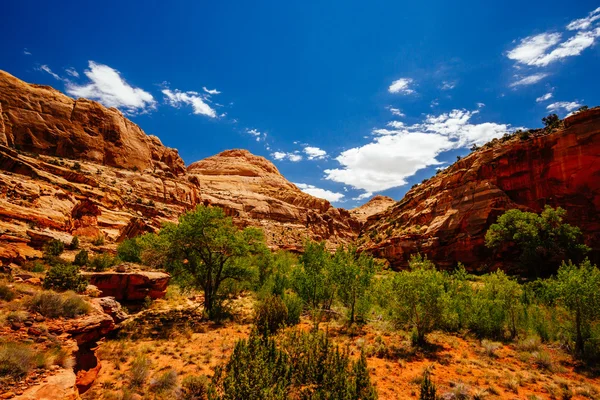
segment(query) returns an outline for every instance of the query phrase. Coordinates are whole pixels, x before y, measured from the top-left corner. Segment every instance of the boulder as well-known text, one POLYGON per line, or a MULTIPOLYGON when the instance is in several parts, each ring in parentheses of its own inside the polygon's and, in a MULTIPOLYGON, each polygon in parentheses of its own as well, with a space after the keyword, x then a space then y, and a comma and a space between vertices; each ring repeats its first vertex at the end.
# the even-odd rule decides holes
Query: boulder
POLYGON ((82 274, 89 282, 100 290, 103 296, 109 296, 121 301, 139 301, 143 300, 147 297, 154 299, 162 298, 165 296, 168 283, 171 275, 161 272, 139 271, 125 272, 108 271, 106 272, 83 272, 82 274))

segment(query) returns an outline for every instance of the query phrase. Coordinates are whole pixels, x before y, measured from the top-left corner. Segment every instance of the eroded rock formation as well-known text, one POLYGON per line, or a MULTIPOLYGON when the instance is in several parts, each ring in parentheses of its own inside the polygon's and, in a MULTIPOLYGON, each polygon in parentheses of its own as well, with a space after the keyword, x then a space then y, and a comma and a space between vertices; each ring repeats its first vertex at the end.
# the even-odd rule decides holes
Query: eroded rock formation
POLYGON ((578 225, 586 235, 586 242, 598 252, 600 245, 600 107, 565 118, 563 127, 550 133, 545 130, 538 130, 525 140, 516 135, 507 141, 496 140, 459 161, 444 171, 410 190, 402 200, 382 213, 369 217, 361 236, 362 248, 388 260, 395 267, 406 266, 410 255, 419 252, 426 254, 441 267, 452 268, 459 260, 473 270, 498 265, 492 254, 484 245, 484 236, 489 226, 507 209, 516 208, 538 212, 546 205, 564 207, 568 212, 568 221, 578 225))

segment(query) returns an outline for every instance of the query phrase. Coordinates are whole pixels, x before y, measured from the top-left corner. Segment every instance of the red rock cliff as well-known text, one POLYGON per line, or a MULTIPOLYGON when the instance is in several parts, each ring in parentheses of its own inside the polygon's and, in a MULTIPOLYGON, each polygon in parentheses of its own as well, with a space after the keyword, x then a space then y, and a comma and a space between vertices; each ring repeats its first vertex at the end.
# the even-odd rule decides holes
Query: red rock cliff
POLYGON ((394 267, 406 266, 410 255, 419 252, 426 254, 440 266, 450 268, 460 261, 472 269, 482 269, 495 266, 496 262, 484 244, 484 236, 489 226, 507 209, 516 208, 538 212, 546 205, 564 207, 568 212, 568 221, 580 227, 586 235, 586 241, 597 253, 600 248, 600 107, 565 118, 563 127, 549 134, 543 130, 538 130, 526 141, 516 136, 506 141, 496 140, 457 162, 446 170, 410 190, 402 200, 384 212, 370 217, 361 233, 362 248, 389 260, 394 267))
POLYGON ((40 154, 85 160, 112 167, 162 170, 177 175, 185 172, 185 165, 176 150, 165 147, 157 137, 147 135, 135 124, 127 119, 116 108, 107 108, 96 102, 85 99, 75 100, 50 87, 26 83, 0 70, 0 145, 40 154))

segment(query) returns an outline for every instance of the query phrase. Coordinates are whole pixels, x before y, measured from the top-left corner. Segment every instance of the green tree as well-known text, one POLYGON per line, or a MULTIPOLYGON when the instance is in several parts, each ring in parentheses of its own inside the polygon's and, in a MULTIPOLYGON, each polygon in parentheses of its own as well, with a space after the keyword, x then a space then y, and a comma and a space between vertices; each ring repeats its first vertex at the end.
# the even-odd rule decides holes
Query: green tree
POLYGON ((373 278, 376 272, 375 263, 372 257, 364 253, 358 253, 356 247, 350 247, 346 250, 343 246, 340 246, 334 255, 332 265, 333 277, 336 283, 337 291, 337 297, 348 310, 348 319, 350 325, 354 323, 357 318, 363 319, 369 308, 369 296, 373 278))
POLYGON ((557 128, 560 121, 560 120, 557 114, 553 113, 554 114, 550 114, 542 119, 544 126, 550 129, 557 128))
POLYGON ((584 355, 586 342, 590 338, 592 322, 597 321, 600 317, 600 270, 587 259, 578 265, 563 262, 555 278, 550 279, 547 283, 549 290, 556 299, 558 303, 563 305, 572 315, 575 340, 575 349, 577 354, 584 355))
POLYGON ((325 248, 325 242, 319 243, 308 241, 305 244, 304 253, 300 256, 301 266, 293 271, 293 287, 300 297, 311 311, 312 316, 315 329, 317 329, 322 316, 323 312, 329 310, 333 301, 335 293, 335 288, 331 270, 331 256, 325 248))
POLYGON ((537 276, 551 273, 553 268, 559 265, 561 261, 568 259, 580 261, 589 249, 582 241, 582 235, 580 229, 563 222, 566 211, 560 207, 555 209, 547 205, 540 215, 515 209, 509 210, 499 217, 497 223, 491 225, 485 236, 486 246, 501 251, 510 251, 514 248, 518 250, 521 263, 523 267, 533 270, 537 276))
POLYGON ((410 270, 402 271, 394 276, 392 282, 392 291, 391 312, 398 323, 412 328, 414 333, 414 341, 420 345, 424 344, 426 335, 442 323, 447 301, 445 289, 445 275, 441 272, 436 270, 434 263, 419 255, 415 255, 409 262, 410 270))
POLYGON ((502 271, 498 270, 496 272, 486 275, 482 279, 482 284, 475 292, 473 300, 473 315, 471 321, 471 328, 479 335, 485 337, 502 338, 507 330, 513 339, 517 334, 522 307, 521 297, 523 292, 521 285, 502 271))
POLYGON ((137 238, 133 238, 129 239, 126 239, 118 245, 117 250, 117 254, 119 258, 123 261, 137 263, 141 262, 141 252, 142 250, 137 238))
POLYGON ((234 225, 231 218, 227 217, 221 208, 199 205, 195 210, 182 215, 179 219, 179 224, 166 224, 157 235, 153 234, 144 235, 140 243, 142 250, 142 258, 154 257, 153 265, 165 268, 183 286, 198 288, 204 290, 204 305, 206 313, 212 318, 217 317, 216 313, 219 309, 226 294, 222 291, 223 284, 229 281, 249 281, 253 274, 243 259, 248 255, 262 251, 264 247, 264 238, 260 230, 250 227, 240 230, 234 225))

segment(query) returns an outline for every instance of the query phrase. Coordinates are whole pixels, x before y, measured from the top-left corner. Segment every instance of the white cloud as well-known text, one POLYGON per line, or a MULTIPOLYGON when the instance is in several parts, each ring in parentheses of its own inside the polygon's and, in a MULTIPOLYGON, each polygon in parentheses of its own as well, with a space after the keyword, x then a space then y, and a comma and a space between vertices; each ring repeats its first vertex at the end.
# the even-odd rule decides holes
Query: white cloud
POLYGON ((430 106, 432 108, 438 107, 439 103, 438 99, 435 99, 431 101, 430 106))
POLYGON ((545 55, 546 50, 547 50, 560 42, 561 37, 561 33, 544 33, 527 37, 521 40, 520 44, 512 50, 507 53, 508 58, 523 64, 534 65, 539 59, 545 55))
POLYGON ((442 90, 450 90, 456 87, 456 82, 448 81, 443 81, 442 84, 443 85, 439 88, 442 90))
POLYGON ((365 192, 352 199, 353 200, 358 201, 363 200, 369 198, 373 196, 373 193, 371 192, 365 192))
POLYGON ((26 55, 32 55, 32 53, 26 48, 23 49, 23 54, 26 55))
POLYGON ((248 129, 247 127, 246 132, 247 133, 255 137, 256 141, 259 142, 262 140, 266 139, 267 135, 266 133, 261 132, 256 129, 248 129))
POLYGON ((389 86, 388 91, 391 93, 413 94, 415 91, 409 87, 413 82, 414 81, 410 78, 401 78, 397 80, 396 80, 389 86))
POLYGON ((98 101, 108 107, 115 107, 120 109, 127 113, 133 113, 146 111, 155 108, 156 102, 151 94, 139 88, 133 87, 123 79, 118 71, 108 66, 89 61, 89 68, 83 72, 91 82, 83 85, 77 85, 67 81, 66 88, 66 92, 72 96, 77 97, 82 97, 98 101))
POLYGON ((326 158, 327 156, 327 152, 317 147, 310 146, 306 146, 303 150, 309 160, 322 159, 326 158))
POLYGON ((600 35, 600 27, 593 27, 594 23, 600 19, 600 6, 583 18, 574 20, 567 25, 565 33, 557 32, 547 32, 527 37, 521 40, 518 45, 507 53, 507 57, 521 64, 539 67, 545 67, 552 63, 565 58, 579 55, 586 49, 592 46, 600 35), (563 40, 563 34, 569 34, 568 31, 576 31, 575 35, 563 40))
POLYGON ((46 65, 41 65, 39 68, 39 70, 43 71, 49 74, 54 78, 58 80, 62 80, 62 79, 59 75, 55 73, 46 65))
POLYGON ((302 160, 302 156, 296 153, 289 152, 291 153, 277 151, 271 154, 271 156, 276 160, 286 160, 286 159, 292 162, 297 162, 302 160))
POLYGON ((339 201, 344 198, 344 194, 331 191, 313 186, 313 185, 301 183, 295 183, 296 186, 302 191, 313 196, 327 200, 331 202, 335 202, 339 201))
POLYGON ((566 110, 564 111, 570 112, 582 106, 581 105, 580 103, 574 101, 570 102, 562 101, 564 102, 556 102, 551 104, 546 107, 548 111, 558 111, 561 109, 566 110))
POLYGON ((375 136, 370 143, 344 151, 335 159, 341 164, 340 168, 324 170, 326 179, 343 183, 368 192, 377 192, 406 184, 406 179, 421 169, 442 164, 436 157, 443 152, 455 149, 469 147, 474 144, 481 145, 494 138, 501 136, 510 129, 506 124, 487 123, 473 124, 469 120, 480 111, 455 110, 437 116, 428 115, 422 123, 409 126, 396 130, 374 130, 375 136))
POLYGON ((552 98, 553 96, 554 95, 550 92, 536 98, 536 102, 541 102, 546 101, 552 98))
POLYGON ((590 28, 593 22, 600 19, 600 7, 596 8, 596 9, 589 13, 587 17, 575 20, 568 24, 566 28, 569 30, 584 30, 590 28))
POLYGON ((217 112, 207 104, 205 98, 197 92, 191 91, 184 92, 177 89, 173 90, 167 88, 162 90, 162 92, 165 96, 168 103, 172 106, 177 108, 184 104, 192 106, 193 113, 199 115, 205 115, 211 118, 217 118, 217 112))
POLYGON ((397 108, 391 107, 393 106, 387 106, 388 110, 394 115, 400 117, 405 117, 405 114, 401 112, 401 110, 397 108))
POLYGON ((79 74, 74 68, 70 67, 65 69, 66 73, 71 76, 77 78, 80 76, 79 74))
POLYGON ((399 121, 391 121, 387 123, 387 126, 389 126, 395 129, 399 129, 405 126, 405 125, 403 122, 399 121))
POLYGON ((538 73, 530 75, 521 78, 510 84, 511 87, 515 87, 519 86, 530 85, 535 84, 539 82, 543 79, 547 77, 549 75, 546 73, 538 73))
POLYGON ((216 95, 222 93, 216 89, 208 89, 205 87, 203 87, 203 89, 207 94, 212 95, 216 95))
POLYGON ((485 103, 480 102, 476 103, 476 104, 478 108, 482 108, 485 107, 485 103))

